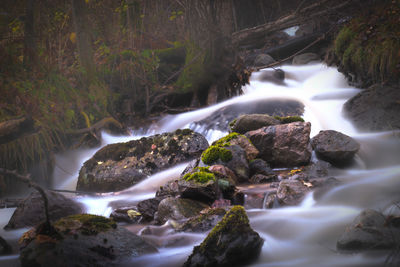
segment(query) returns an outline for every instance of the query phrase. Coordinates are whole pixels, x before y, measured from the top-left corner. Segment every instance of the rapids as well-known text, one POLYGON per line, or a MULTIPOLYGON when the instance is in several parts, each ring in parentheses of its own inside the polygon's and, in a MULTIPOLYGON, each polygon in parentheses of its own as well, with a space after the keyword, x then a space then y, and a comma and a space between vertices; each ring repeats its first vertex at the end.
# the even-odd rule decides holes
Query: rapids
MULTIPOLYGON (((342 105, 360 90, 348 86, 344 77, 336 69, 320 64, 302 66, 283 66, 286 76, 284 86, 258 80, 262 71, 253 74, 249 84, 243 88, 244 94, 215 105, 194 111, 176 115, 168 115, 150 127, 145 135, 132 132, 132 136, 118 137, 111 136, 104 133, 102 145, 136 139, 141 137, 188 127, 205 135, 210 143, 227 133, 197 126, 194 122, 205 118, 218 109, 234 103, 244 103, 256 99, 281 98, 298 100, 305 105, 304 119, 312 123, 311 138, 321 130, 333 129, 354 137, 361 145, 356 164, 345 170, 335 178, 343 182, 315 200, 312 193, 307 196, 300 206, 274 209, 255 209, 247 210, 251 225, 265 240, 260 258, 250 266, 382 266, 387 255, 383 253, 372 253, 344 254, 336 251, 336 242, 346 227, 363 209, 372 208, 388 214, 400 214, 400 211, 395 204, 399 201, 400 175, 400 143, 399 132, 360 133, 342 116, 342 105)), ((205 238, 206 234, 174 233, 168 223, 163 226, 147 226, 146 232, 141 230, 142 226, 126 226, 132 231, 139 234, 158 247, 159 253, 132 259, 132 266, 181 266, 195 246, 205 238)), ((81 196, 76 199, 86 205, 88 213, 109 216, 112 208, 116 203, 128 202, 131 204, 154 196, 157 188, 169 180, 177 179, 187 164, 181 164, 172 168, 154 175, 142 182, 124 191, 92 196, 81 196)), ((78 173, 83 163, 93 155, 97 149, 69 151, 57 156, 54 177, 54 188, 75 190, 78 173)), ((11 215, 13 209, 2 209, 0 222, 3 227, 11 215)), ((7 233, 1 230, 0 235, 8 239, 16 239, 23 231, 14 231, 7 233)), ((0 256, 0 265, 11 263, 9 258, 0 256)), ((15 261, 16 255, 10 257, 15 261)))

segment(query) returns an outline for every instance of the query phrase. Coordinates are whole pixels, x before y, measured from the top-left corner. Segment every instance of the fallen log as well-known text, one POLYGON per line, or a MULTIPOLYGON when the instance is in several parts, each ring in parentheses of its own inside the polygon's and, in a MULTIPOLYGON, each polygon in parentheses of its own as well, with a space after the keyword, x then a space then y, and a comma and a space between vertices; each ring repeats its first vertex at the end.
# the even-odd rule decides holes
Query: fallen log
POLYGON ((342 2, 338 4, 336 0, 321 0, 304 8, 297 10, 291 14, 271 22, 251 28, 241 30, 233 33, 232 36, 232 41, 235 46, 247 46, 250 44, 254 44, 258 42, 264 41, 265 37, 269 34, 302 24, 314 19, 323 17, 325 18, 334 15, 338 15, 342 11, 352 5, 359 3, 359 0, 350 0, 342 2))
POLYGON ((0 125, 0 144, 9 142, 18 138, 24 134, 29 133, 34 131, 34 123, 32 119, 32 118, 24 116, 25 117, 21 117, 1 122, 0 125))

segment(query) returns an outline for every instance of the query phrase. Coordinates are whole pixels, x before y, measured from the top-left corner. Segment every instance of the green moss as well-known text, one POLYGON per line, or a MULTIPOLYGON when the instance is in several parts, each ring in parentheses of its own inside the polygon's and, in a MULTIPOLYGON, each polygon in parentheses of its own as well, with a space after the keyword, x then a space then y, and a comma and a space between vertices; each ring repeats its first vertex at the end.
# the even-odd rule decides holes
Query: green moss
POLYGON ((215 176, 213 173, 202 171, 198 171, 200 172, 196 172, 189 174, 190 173, 184 175, 183 179, 187 181, 194 181, 198 183, 202 183, 202 184, 206 183, 210 181, 215 181, 215 176))
MULTIPOLYGON (((241 232, 244 226, 249 225, 249 220, 246 213, 244 207, 237 205, 227 212, 221 220, 211 231, 200 245, 199 248, 201 252, 205 252, 206 250, 211 249, 207 246, 217 246, 220 244, 219 239, 222 233, 227 231, 234 232, 241 232)), ((214 249, 216 248, 211 248, 214 249)))
POLYGON ((335 40, 334 47, 334 52, 345 72, 356 74, 358 80, 364 82, 363 86, 368 86, 373 83, 380 83, 395 82, 399 81, 400 73, 400 41, 397 37, 400 33, 400 29, 398 26, 398 15, 400 12, 400 3, 397 1, 387 1, 376 6, 372 6, 360 15, 352 20, 340 30, 335 40))
POLYGON ((278 116, 274 116, 275 119, 280 121, 283 125, 284 124, 295 122, 304 122, 304 119, 299 116, 288 116, 284 117, 278 116))
POLYGON ((187 136, 185 135, 190 135, 194 133, 193 130, 189 129, 190 128, 187 128, 183 129, 179 129, 175 131, 175 134, 178 135, 187 136))
POLYGON ((104 232, 117 227, 117 225, 114 221, 109 219, 102 216, 93 215, 89 214, 78 214, 76 215, 72 215, 61 219, 55 223, 55 227, 63 232, 67 233, 75 230, 79 230, 82 234, 89 235, 95 235, 100 232, 104 232))
POLYGON ((233 132, 222 138, 221 138, 213 143, 213 145, 222 146, 230 145, 229 143, 231 140, 235 139, 239 136, 244 136, 238 133, 234 132, 233 132))
POLYGON ((206 149, 202 154, 201 158, 204 163, 208 165, 210 165, 220 159, 225 162, 231 161, 232 157, 232 152, 227 149, 226 148, 215 145, 213 145, 206 149))

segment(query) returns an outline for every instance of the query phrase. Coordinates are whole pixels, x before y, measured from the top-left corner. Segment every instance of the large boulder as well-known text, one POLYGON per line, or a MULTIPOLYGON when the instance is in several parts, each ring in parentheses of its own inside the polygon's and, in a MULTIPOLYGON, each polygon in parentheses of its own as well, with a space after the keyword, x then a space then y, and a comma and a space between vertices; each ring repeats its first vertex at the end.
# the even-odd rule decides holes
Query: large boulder
MULTIPOLYGON (((28 227, 34 226, 45 220, 45 214, 43 198, 41 196, 38 192, 33 192, 19 204, 17 208, 14 212, 8 223, 4 228, 8 230, 13 229, 28 227)), ((78 214, 83 212, 83 207, 79 204, 71 199, 70 199, 59 193, 51 191, 45 191, 48 199, 48 207, 50 220, 54 221, 69 215, 78 214)))
POLYGON ((246 114, 238 117, 232 124, 231 129, 233 132, 237 132, 243 134, 247 133, 246 132, 259 129, 263 127, 280 124, 280 121, 267 114, 246 114))
POLYGON ((202 151, 208 147, 208 142, 203 136, 188 129, 178 130, 172 133, 166 133, 149 137, 144 137, 138 140, 133 140, 129 142, 113 144, 106 146, 98 151, 92 158, 85 162, 80 171, 78 180, 77 189, 81 191, 100 192, 118 191, 129 187, 139 182, 148 176, 179 163, 192 159, 200 155, 202 151))
POLYGON ((128 263, 133 257, 137 257, 144 254, 157 252, 157 249, 147 243, 141 238, 122 227, 118 227, 114 221, 101 216, 83 214, 66 217, 61 219, 54 224, 55 231, 44 231, 43 224, 25 233, 20 240, 20 259, 22 267, 39 266, 44 267, 49 266, 120 266, 128 263))
POLYGON ((363 211, 357 216, 349 227, 348 226, 337 242, 337 248, 341 250, 348 250, 355 251, 380 249, 391 249, 399 246, 398 242, 400 235, 400 229, 398 226, 390 224, 390 219, 385 217, 382 213, 370 209, 363 211))
POLYGON ((360 144, 350 137, 346 135, 336 131, 332 130, 327 130, 325 131, 320 131, 316 136, 311 139, 311 144, 316 153, 317 157, 318 157, 332 164, 337 165, 344 165, 349 164, 352 160, 354 156, 358 151, 360 147, 360 144))
POLYGON ((292 123, 272 126, 264 127, 260 129, 245 133, 252 143, 260 152, 259 157, 275 167, 288 167, 304 165, 308 164, 310 160, 312 149, 311 151, 310 138, 311 124, 308 122, 294 122, 292 123))
POLYGON ((362 91, 358 94, 346 102, 343 107, 344 114, 350 119, 359 130, 364 131, 382 131, 387 130, 400 129, 400 106, 399 102, 400 98, 400 90, 399 86, 374 85, 362 91))
POLYGON ((229 123, 241 115, 246 114, 267 114, 271 116, 301 116, 304 111, 304 105, 300 102, 295 100, 283 99, 264 99, 260 100, 255 100, 246 102, 238 103, 233 104, 219 109, 206 118, 199 121, 193 123, 192 127, 199 127, 207 129, 214 129, 222 131, 229 131, 229 123))
POLYGON ((200 211, 210 206, 201 202, 190 199, 169 197, 164 199, 160 202, 156 216, 155 215, 156 219, 160 224, 164 224, 166 221, 171 219, 177 221, 181 221, 199 215, 200 211))
POLYGON ((242 206, 234 206, 231 210, 227 212, 223 218, 213 229, 199 246, 194 247, 193 251, 183 266, 187 267, 192 266, 203 266, 207 267, 216 266, 234 266, 245 265, 258 257, 262 247, 264 240, 250 227, 248 218, 244 209, 242 206))

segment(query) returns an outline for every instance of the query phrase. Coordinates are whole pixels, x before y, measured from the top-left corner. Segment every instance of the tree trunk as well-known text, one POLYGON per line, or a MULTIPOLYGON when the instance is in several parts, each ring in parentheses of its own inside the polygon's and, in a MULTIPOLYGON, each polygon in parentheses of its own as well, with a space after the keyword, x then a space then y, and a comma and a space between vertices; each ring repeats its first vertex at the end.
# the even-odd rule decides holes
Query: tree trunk
POLYGON ((35 0, 27 0, 26 3, 25 30, 24 28, 24 54, 23 61, 24 65, 28 70, 32 70, 36 63, 36 47, 34 27, 34 18, 35 0))
POLYGON ((86 72, 88 81, 89 83, 93 80, 95 72, 95 66, 93 60, 93 53, 91 45, 91 40, 89 26, 86 17, 87 12, 86 5, 84 0, 72 0, 72 10, 75 29, 76 34, 77 38, 77 43, 80 60, 82 66, 86 72))

